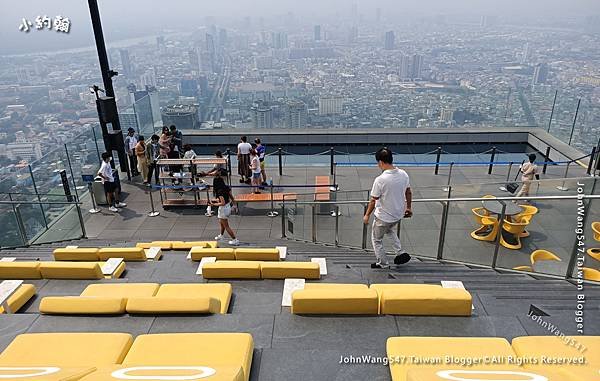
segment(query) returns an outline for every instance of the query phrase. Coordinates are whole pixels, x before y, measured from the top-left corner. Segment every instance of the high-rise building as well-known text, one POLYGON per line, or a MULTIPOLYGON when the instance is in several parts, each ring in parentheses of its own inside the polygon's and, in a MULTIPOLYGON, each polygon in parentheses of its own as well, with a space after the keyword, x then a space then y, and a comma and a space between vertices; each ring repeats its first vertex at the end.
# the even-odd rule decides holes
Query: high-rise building
POLYGON ((522 64, 526 64, 529 62, 531 55, 531 49, 529 44, 527 41, 524 46, 521 55, 521 60, 520 60, 522 64))
POLYGON ((131 62, 128 50, 124 49, 120 49, 119 52, 124 75, 128 77, 130 77, 134 75, 134 71, 131 62))
POLYGON ((199 94, 198 93, 198 81, 194 79, 190 78, 185 78, 180 81, 180 94, 183 96, 188 97, 192 97, 197 98, 199 94))
POLYGON ((319 97, 319 115, 330 115, 341 114, 343 110, 343 97, 328 96, 330 97, 319 97))
POLYGON ((422 78, 422 68, 424 60, 423 56, 419 54, 414 54, 412 58, 411 73, 411 78, 414 79, 418 79, 422 78))
POLYGON ((285 128, 305 128, 307 123, 308 113, 307 109, 307 105, 303 102, 299 100, 290 100, 286 102, 285 115, 285 128))
POLYGON ((223 28, 219 29, 219 45, 220 47, 224 47, 227 45, 228 39, 227 34, 227 30, 223 28))
POLYGON ((273 121, 272 108, 267 102, 263 101, 257 101, 251 106, 250 110, 252 115, 253 125, 256 128, 269 128, 269 129, 273 127, 273 121))
POLYGON ((216 72, 216 50, 214 38, 212 34, 207 33, 206 36, 206 48, 208 59, 209 60, 208 65, 210 68, 211 72, 216 72))
POLYGON ((196 129, 200 127, 200 122, 198 112, 198 104, 186 105, 176 104, 178 105, 169 105, 164 108, 161 111, 162 120, 164 125, 176 125, 178 129, 196 129))
POLYGON ((31 77, 29 69, 26 67, 21 67, 23 66, 16 68, 17 79, 19 84, 29 84, 31 81, 31 77))
POLYGON ((548 64, 544 63, 539 63, 541 64, 536 65, 535 70, 534 68, 533 82, 534 85, 543 84, 545 84, 548 78, 549 70, 548 64))
POLYGON ((139 128, 136 115, 132 106, 122 111, 119 111, 119 120, 121 127, 122 131, 128 131, 129 128, 133 128, 137 132, 139 132, 139 128))
POLYGON ((140 83, 142 88, 144 88, 147 86, 155 87, 157 86, 156 75, 154 68, 150 68, 152 69, 148 69, 145 73, 140 76, 140 83))
POLYGON ((406 80, 411 78, 411 74, 409 70, 410 66, 410 57, 406 55, 402 54, 400 58, 399 67, 399 72, 398 70, 399 78, 402 80, 406 80))
POLYGON ((395 47, 395 36, 394 31, 389 31, 385 33, 384 45, 384 49, 387 50, 393 50, 395 47))
POLYGON ((440 116, 440 120, 446 122, 450 122, 453 120, 454 114, 453 110, 449 108, 443 108, 441 111, 440 116))
POLYGON ((316 25, 315 27, 314 25, 314 41, 319 41, 322 39, 321 32, 321 27, 320 25, 316 25))
POLYGON ((287 33, 283 32, 275 32, 273 33, 272 34, 272 45, 274 49, 287 49, 288 47, 288 37, 287 33))
POLYGON ((201 72, 200 61, 200 56, 197 49, 192 49, 188 51, 188 57, 190 69, 192 71, 199 73, 201 72))
POLYGON ((159 50, 163 48, 164 48, 165 42, 165 37, 163 36, 158 36, 156 37, 157 49, 159 50))

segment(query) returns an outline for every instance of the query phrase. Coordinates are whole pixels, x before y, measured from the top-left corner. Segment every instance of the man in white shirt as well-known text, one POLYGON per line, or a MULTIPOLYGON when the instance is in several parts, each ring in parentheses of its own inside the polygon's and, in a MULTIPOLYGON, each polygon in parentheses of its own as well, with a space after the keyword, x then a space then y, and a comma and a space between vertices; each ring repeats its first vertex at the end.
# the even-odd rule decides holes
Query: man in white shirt
POLYGON ((135 147, 138 142, 138 138, 136 134, 134 129, 130 127, 128 130, 128 133, 124 140, 125 147, 129 160, 131 175, 135 177, 140 174, 137 169, 137 158, 135 152, 135 147))
POLYGON ((371 199, 363 219, 364 223, 368 224, 373 210, 375 215, 372 227, 372 242, 377 262, 372 264, 370 268, 387 268, 389 265, 383 243, 383 238, 387 236, 392 239, 395 254, 394 263, 398 265, 406 263, 411 259, 410 255, 402 250, 401 242, 396 233, 396 227, 402 218, 408 218, 412 216, 412 195, 408 173, 394 166, 392 152, 385 148, 378 151, 375 156, 379 167, 383 172, 375 179, 371 192, 371 199))
POLYGON ((537 174, 538 168, 535 163, 536 155, 532 153, 528 155, 529 161, 521 165, 520 169, 521 175, 522 186, 516 197, 524 197, 529 196, 531 181, 535 178, 539 178, 539 175, 537 174))
POLYGON ((238 168, 238 173, 240 176, 240 183, 245 183, 250 184, 251 179, 250 160, 250 152, 252 148, 251 144, 247 142, 247 136, 242 136, 237 148, 238 168))
POLYGON ((124 203, 118 201, 119 191, 117 188, 113 174, 113 170, 110 164, 112 158, 109 152, 104 152, 102 155, 102 163, 97 175, 101 177, 103 181, 103 184, 109 206, 109 210, 113 212, 119 212, 119 208, 125 207, 128 205, 124 203))

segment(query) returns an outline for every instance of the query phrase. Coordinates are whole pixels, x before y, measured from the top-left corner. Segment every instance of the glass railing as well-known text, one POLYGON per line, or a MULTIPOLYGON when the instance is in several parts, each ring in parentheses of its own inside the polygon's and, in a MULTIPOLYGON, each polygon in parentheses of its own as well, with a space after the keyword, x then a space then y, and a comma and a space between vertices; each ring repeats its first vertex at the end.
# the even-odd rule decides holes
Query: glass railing
MULTIPOLYGON (((502 183, 461 185, 448 188, 428 187, 413 189, 413 217, 402 221, 397 228, 405 250, 415 256, 485 266, 503 270, 526 271, 532 274, 569 278, 576 277, 578 248, 582 246, 575 228, 581 223, 586 237, 586 248, 600 246, 600 242, 595 240, 591 225, 595 221, 600 221, 600 204, 596 177, 584 177, 565 180, 545 180, 532 182, 528 198, 514 196, 499 189, 502 183), (528 221, 521 220, 522 209, 516 205, 527 201, 538 210, 528 221), (546 258, 532 261, 532 253, 537 259, 541 250, 554 254, 553 261, 546 258), (489 217, 487 230, 475 213, 486 213, 489 217), (483 204, 486 195, 494 197, 495 208, 488 211, 489 203, 483 204), (581 199, 587 205, 583 214, 577 207, 581 199)), ((280 206, 282 236, 298 240, 368 250, 372 250, 370 225, 364 225, 362 221, 368 199, 367 192, 332 192, 330 201, 315 201, 315 194, 298 195, 296 200, 284 201, 280 206)), ((590 268, 600 269, 600 262, 586 254, 584 259, 590 268)))
POLYGON ((147 95, 137 100, 131 104, 125 107, 120 107, 119 112, 120 122, 122 131, 127 131, 131 126, 139 135, 143 135, 148 140, 152 134, 159 132, 162 127, 162 120, 158 103, 157 93, 152 95, 147 95))

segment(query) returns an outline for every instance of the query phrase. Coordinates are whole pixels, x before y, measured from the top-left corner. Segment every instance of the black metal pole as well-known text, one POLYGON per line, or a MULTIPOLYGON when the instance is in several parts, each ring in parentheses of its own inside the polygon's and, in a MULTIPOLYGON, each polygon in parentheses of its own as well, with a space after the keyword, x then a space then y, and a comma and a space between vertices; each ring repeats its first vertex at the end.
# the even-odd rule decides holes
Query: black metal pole
POLYGON ((576 124, 577 119, 581 101, 581 97, 578 101, 575 115, 573 121, 572 127, 568 143, 569 147, 571 144, 573 135, 576 124))
POLYGON ((550 119, 549 120, 547 132, 550 132, 552 122, 553 118, 553 114, 554 114, 555 107, 558 91, 559 90, 556 90, 551 111, 550 119))
POLYGON ((494 159, 495 161, 496 150, 496 146, 492 147, 492 150, 490 163, 488 169, 488 174, 492 174, 494 159))
POLYGON ((591 154, 589 158, 589 161, 586 173, 588 176, 589 174, 590 176, 593 165, 596 152, 596 147, 593 147, 592 150, 591 154))
POLYGON ((97 50, 106 96, 110 97, 114 97, 114 90, 111 77, 114 72, 109 69, 109 65, 100 17, 97 0, 88 0, 91 18, 97 50))
POLYGON ((546 174, 547 169, 547 165, 549 161, 549 155, 552 147, 548 146, 546 151, 545 154, 544 159, 544 163, 542 173, 545 174, 546 174))
POLYGON ((439 166, 442 150, 442 148, 441 147, 437 147, 436 160, 436 164, 434 173, 436 174, 434 175, 438 175, 439 170, 439 166))
POLYGON ((279 175, 282 176, 282 147, 278 147, 278 159, 279 175))
POLYGON ((334 176, 334 163, 335 157, 334 159, 335 154, 334 147, 330 147, 330 175, 334 176))

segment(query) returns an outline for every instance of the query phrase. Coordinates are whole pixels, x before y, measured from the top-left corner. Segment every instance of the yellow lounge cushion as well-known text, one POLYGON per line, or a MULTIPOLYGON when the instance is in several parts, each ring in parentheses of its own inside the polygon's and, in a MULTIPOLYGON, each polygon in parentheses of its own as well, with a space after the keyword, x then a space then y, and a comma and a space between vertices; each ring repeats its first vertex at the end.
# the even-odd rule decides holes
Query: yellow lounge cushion
POLYGON ((539 364, 526 364, 525 367, 531 369, 555 369, 559 367, 568 368, 581 368, 594 366, 600 369, 600 336, 591 336, 580 335, 576 336, 566 336, 562 337, 552 336, 537 336, 517 337, 512 340, 512 347, 519 356, 536 358, 539 364), (579 358, 583 357, 587 364, 583 366, 575 363, 571 364, 548 364, 541 361, 543 355, 546 358, 579 358), (584 351, 579 351, 585 349, 584 351))
MULTIPOLYGON (((7 300, 8 305, 13 314, 16 312, 36 294, 36 289, 34 285, 28 284, 22 284, 7 300)), ((0 313, 5 313, 4 308, 0 305, 0 313)))
POLYGON ((205 279, 224 279, 228 278, 237 279, 261 279, 260 263, 251 261, 229 261, 225 260, 211 263, 206 263, 202 268, 202 274, 205 279))
POLYGON ((57 297, 46 297, 42 298, 39 308, 40 312, 44 314, 57 314, 66 315, 71 314, 90 315, 102 314, 111 315, 124 314, 126 310, 127 299, 119 297, 101 296, 59 296, 57 297))
POLYGON ((232 294, 232 286, 228 283, 205 283, 201 284, 197 283, 191 284, 165 284, 161 285, 155 297, 169 298, 180 297, 209 297, 218 299, 220 303, 220 313, 227 314, 232 294))
POLYGON ((132 247, 126 248, 111 248, 101 248, 98 253, 100 260, 105 261, 111 258, 122 258, 126 261, 146 261, 147 259, 145 252, 143 248, 132 247))
POLYGON ((147 297, 154 296, 157 292, 159 288, 159 284, 155 283, 102 283, 100 284, 91 284, 86 287, 80 295, 80 296, 99 297, 117 297, 126 299, 132 297, 147 297))
POLYGON ((247 333, 173 333, 171 334, 151 334, 138 336, 124 360, 122 366, 164 366, 168 365, 189 366, 201 365, 216 368, 223 366, 230 367, 242 367, 244 374, 244 381, 249 379, 254 346, 252 336, 247 333))
POLYGON ((148 249, 152 247, 159 247, 164 250, 171 250, 173 245, 173 243, 182 243, 182 241, 151 241, 153 242, 138 243, 137 242, 136 247, 146 249, 148 249))
POLYGON ((515 354, 507 340, 503 338, 424 337, 391 337, 387 339, 386 348, 387 354, 390 359, 390 370, 393 381, 408 381, 407 374, 410 369, 437 369, 441 366, 472 370, 487 369, 501 369, 506 367, 506 363, 490 364, 465 364, 446 361, 447 358, 467 361, 478 358, 489 358, 495 356, 501 359, 514 358, 515 354), (440 359, 441 363, 434 364, 414 361, 410 359, 422 360, 429 359, 440 359))
POLYGON ((182 366, 175 364, 171 365, 149 366, 126 366, 122 365, 110 367, 103 367, 81 379, 81 381, 108 381, 112 380, 121 381, 125 378, 149 381, 180 380, 213 381, 245 381, 243 370, 240 366, 213 366, 202 363, 192 365, 182 366))
MULTIPOLYGON (((108 279, 116 279, 121 277, 121 276, 124 272, 126 268, 126 264, 124 261, 120 263, 115 270, 112 275, 107 275, 103 278, 108 279)), ((104 266, 104 262, 99 262, 100 266, 104 266)))
POLYGON ((197 314, 220 313, 220 302, 218 298, 195 296, 197 297, 156 297, 133 297, 128 299, 126 310, 128 313, 149 314, 179 314, 192 313, 197 314))
POLYGON ((261 275, 263 279, 278 279, 293 278, 316 279, 320 279, 320 268, 318 263, 312 262, 263 262, 259 265, 261 266, 261 275))
POLYGON ((292 301, 291 312, 295 314, 377 314, 379 305, 377 292, 367 287, 357 287, 357 285, 329 284, 321 284, 317 285, 307 284, 303 290, 297 290, 292 293, 292 301))
MULTIPOLYGON (((562 375, 568 381, 580 381, 584 380, 587 381, 596 380, 600 380, 600 367, 596 366, 585 366, 580 368, 574 367, 563 368, 559 367, 557 372, 562 375)), ((535 372, 539 371, 536 368, 535 372)), ((528 371, 532 371, 530 368, 528 371)))
POLYGON ((207 248, 216 247, 216 241, 177 241, 172 243, 172 250, 189 250, 194 247, 200 247, 207 248))
POLYGON ((279 250, 274 248, 235 248, 235 259, 238 260, 261 261, 279 261, 280 259, 279 250))
POLYGON ((15 261, 11 262, 0 262, 0 279, 39 279, 42 277, 40 271, 40 262, 34 261, 15 261))
POLYGON ((4 380, 25 381, 74 381, 79 380, 83 377, 96 371, 96 367, 58 367, 45 364, 45 366, 24 366, 14 367, 15 366, 0 367, 0 379, 4 380))
POLYGON ((380 313, 394 315, 418 315, 441 316, 470 316, 472 311, 472 299, 470 294, 464 289, 444 288, 438 285, 410 284, 373 284, 369 287, 376 290, 380 299, 380 313))
POLYGON ((56 261, 98 261, 99 259, 98 253, 99 249, 97 248, 58 248, 53 251, 53 256, 56 261))
POLYGON ((40 262, 40 272, 43 278, 50 279, 103 279, 104 276, 101 270, 101 262, 40 262))
POLYGON ((104 333, 47 333, 21 334, 16 337, 0 355, 0 366, 43 366, 72 367, 105 366, 117 364, 122 362, 133 342, 131 334, 122 333, 104 333))
POLYGON ((201 261, 205 257, 214 257, 218 260, 235 260, 234 249, 230 248, 212 248, 194 247, 190 249, 191 259, 194 261, 201 261))

